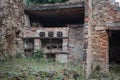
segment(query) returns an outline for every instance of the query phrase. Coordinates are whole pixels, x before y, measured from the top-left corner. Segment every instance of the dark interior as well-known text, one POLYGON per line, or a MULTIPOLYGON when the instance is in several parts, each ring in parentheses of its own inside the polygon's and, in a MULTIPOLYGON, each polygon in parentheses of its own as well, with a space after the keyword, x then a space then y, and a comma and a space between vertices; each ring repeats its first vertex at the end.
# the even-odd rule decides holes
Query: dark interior
POLYGON ((110 31, 109 44, 109 60, 110 64, 115 63, 116 64, 120 64, 120 30, 112 30, 114 31, 110 31))
POLYGON ((47 47, 48 50, 53 49, 62 49, 62 41, 63 43, 62 39, 43 39, 42 42, 42 47, 47 47))
POLYGON ((29 15, 30 21, 32 26, 34 26, 34 23, 36 23, 35 25, 43 27, 64 27, 68 24, 84 24, 84 8, 82 7, 83 8, 79 7, 81 8, 73 8, 61 9, 51 10, 53 9, 49 10, 42 10, 36 11, 38 10, 34 11, 29 11, 29 15))

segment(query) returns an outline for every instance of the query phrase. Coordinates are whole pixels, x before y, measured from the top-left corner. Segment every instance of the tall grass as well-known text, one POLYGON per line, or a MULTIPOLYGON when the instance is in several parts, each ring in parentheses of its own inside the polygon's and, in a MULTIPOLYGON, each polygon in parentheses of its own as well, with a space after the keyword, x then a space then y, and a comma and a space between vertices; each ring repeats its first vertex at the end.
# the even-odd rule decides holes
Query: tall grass
MULTIPOLYGON (((0 75, 0 80, 3 79, 1 80, 7 79, 5 80, 10 80, 11 77, 12 79, 16 80, 18 79, 13 79, 16 77, 21 79, 19 80, 36 80, 36 78, 41 78, 37 80, 48 80, 46 79, 55 80, 85 80, 85 77, 83 68, 79 64, 74 66, 75 65, 68 64, 70 63, 63 64, 55 62, 51 62, 49 61, 45 58, 42 56, 41 58, 39 55, 37 55, 33 57, 22 57, 12 58, 11 60, 7 60, 3 62, 2 60, 0 63, 0 74, 2 74, 3 76, 0 75), (39 56, 39 58, 37 57, 39 56)), ((38 50, 37 52, 39 52, 38 50)))

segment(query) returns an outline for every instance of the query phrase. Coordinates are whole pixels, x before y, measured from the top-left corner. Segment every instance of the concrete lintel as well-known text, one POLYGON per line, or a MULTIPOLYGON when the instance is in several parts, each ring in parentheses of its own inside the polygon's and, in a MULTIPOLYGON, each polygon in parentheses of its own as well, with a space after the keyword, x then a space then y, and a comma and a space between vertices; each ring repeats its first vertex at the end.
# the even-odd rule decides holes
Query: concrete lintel
POLYGON ((107 26, 112 27, 120 27, 120 21, 113 21, 115 22, 111 21, 108 21, 107 24, 107 26))
POLYGON ((99 31, 103 30, 107 30, 109 28, 105 27, 95 27, 95 30, 99 31))
POLYGON ((76 3, 70 3, 72 4, 68 3, 64 3, 50 4, 44 4, 34 5, 30 5, 24 9, 26 10, 24 11, 31 10, 45 10, 58 9, 62 9, 73 8, 77 8, 84 7, 84 2, 80 2, 76 3))

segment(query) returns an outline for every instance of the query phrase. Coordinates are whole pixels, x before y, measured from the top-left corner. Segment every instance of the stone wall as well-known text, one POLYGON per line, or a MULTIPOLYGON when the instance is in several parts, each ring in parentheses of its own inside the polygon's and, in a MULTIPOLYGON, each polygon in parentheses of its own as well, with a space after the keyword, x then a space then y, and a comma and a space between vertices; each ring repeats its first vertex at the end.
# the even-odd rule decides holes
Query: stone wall
MULTIPOLYGON (((69 0, 68 3, 72 3, 82 1, 86 2, 85 3, 85 11, 84 28, 70 28, 70 34, 69 36, 70 38, 68 42, 71 44, 69 44, 70 48, 69 50, 71 54, 71 55, 75 54, 75 58, 79 55, 83 54, 83 50, 84 52, 84 57, 83 55, 85 64, 86 66, 86 70, 87 76, 89 76, 91 72, 96 66, 100 66, 102 71, 104 72, 108 72, 109 67, 108 66, 108 57, 109 50, 108 52, 109 47, 108 42, 108 37, 107 30, 120 30, 120 8, 116 7, 112 4, 111 3, 112 0, 69 0), (83 42, 84 44, 84 49, 83 46, 83 42), (82 31, 83 29, 83 33, 82 31), (84 36, 84 40, 83 38, 84 36)), ((15 55, 16 52, 19 52, 24 50, 23 47, 23 43, 21 38, 26 36, 22 36, 22 32, 26 30, 26 29, 22 30, 24 27, 24 7, 22 1, 23 0, 0 0, 0 56, 2 59, 4 55, 5 56, 9 54, 8 53, 11 55, 15 55)), ((31 35, 29 34, 30 30, 33 31, 33 36, 36 35, 35 29, 27 29, 27 30, 26 34, 31 35)), ((37 32, 37 37, 39 36, 39 32, 37 32)), ((29 22, 25 25, 28 26, 29 22)), ((82 58, 78 57, 81 59, 83 59, 82 58)))
POLYGON ((69 43, 69 48, 70 60, 74 62, 74 63, 77 62, 81 62, 82 64, 83 60, 83 27, 71 27, 69 31, 69 40, 68 45, 69 43))
POLYGON ((5 56, 9 54, 10 55, 15 55, 16 52, 18 52, 22 51, 22 41, 20 37, 22 37, 22 29, 24 26, 24 16, 23 18, 24 12, 24 8, 22 2, 22 0, 0 0, 0 56, 2 59, 2 56, 5 56))
POLYGON ((109 41, 105 38, 107 38, 107 34, 106 29, 107 31, 107 27, 106 22, 108 18, 109 20, 108 11, 109 5, 109 1, 107 0, 97 1, 99 0, 93 0, 92 2, 93 6, 92 4, 91 8, 92 6, 90 16, 91 21, 90 22, 92 23, 90 23, 92 27, 91 32, 92 30, 92 40, 91 38, 92 44, 92 49, 91 53, 93 54, 93 61, 98 61, 98 63, 96 65, 101 67, 101 70, 106 72, 107 70, 108 72, 108 56, 105 55, 108 55, 108 50, 107 52, 108 48, 107 41, 109 41), (98 56, 99 54, 99 57, 98 58, 94 58, 94 56, 98 56), (98 38, 95 37, 97 36, 98 38), (106 44, 105 42, 106 39, 106 44), (94 47, 97 46, 99 47, 94 47))
POLYGON ((85 51, 87 57, 86 58, 87 66, 86 64, 86 69, 87 77, 89 76, 92 71, 93 70, 97 67, 95 66, 100 66, 101 71, 104 72, 108 72, 109 70, 109 53, 108 55, 109 51, 109 40, 107 30, 120 30, 119 28, 119 24, 120 20, 119 15, 120 11, 113 5, 111 5, 111 0, 86 0, 86 3, 85 8, 86 6, 85 15, 85 25, 84 29, 85 35, 85 40, 88 42, 85 42, 85 45, 88 45, 85 51))

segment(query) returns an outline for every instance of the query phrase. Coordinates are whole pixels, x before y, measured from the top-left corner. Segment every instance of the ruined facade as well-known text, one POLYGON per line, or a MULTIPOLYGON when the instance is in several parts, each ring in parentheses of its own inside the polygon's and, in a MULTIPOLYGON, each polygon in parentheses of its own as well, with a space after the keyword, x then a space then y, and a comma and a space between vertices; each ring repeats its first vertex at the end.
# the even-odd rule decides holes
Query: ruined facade
POLYGON ((45 54, 48 58, 52 58, 56 61, 63 63, 70 62, 68 61, 75 63, 75 62, 79 63, 79 61, 81 65, 85 65, 86 73, 88 77, 92 71, 97 67, 95 66, 100 66, 101 71, 104 72, 108 72, 109 70, 109 64, 113 62, 119 63, 119 58, 120 56, 118 52, 119 52, 120 42, 119 44, 120 24, 120 9, 119 4, 114 1, 116 0, 71 0, 65 3, 49 4, 34 5, 30 5, 26 7, 23 6, 22 0, 9 0, 11 1, 5 0, 3 1, 1 0, 0 11, 1 9, 0 16, 0 49, 1 50, 0 55, 3 56, 9 52, 13 55, 17 52, 21 52, 20 51, 24 52, 26 56, 31 56, 38 49, 43 49, 45 54))
MULTIPOLYGON (((119 56, 119 52, 114 52, 119 50, 117 49, 119 46, 115 44, 119 44, 119 37, 117 31, 119 32, 119 20, 120 22, 119 13, 119 7, 120 6, 116 5, 115 0, 101 0, 103 1, 95 0, 89 0, 87 3, 87 8, 85 9, 88 9, 86 14, 87 14, 85 19, 85 23, 87 27, 88 34, 87 43, 88 41, 87 55, 86 62, 87 60, 87 65, 86 67, 87 71, 86 69, 88 76, 92 70, 96 65, 100 66, 101 71, 104 72, 108 72, 109 70, 109 65, 111 61, 111 57, 114 56, 114 59, 117 58, 115 54, 117 53, 118 58, 119 56), (114 46, 114 50, 113 48, 114 46), (112 56, 111 55, 112 53, 112 56)), ((115 61, 113 60, 112 60, 113 62, 115 61)))
MULTIPOLYGON (((68 62, 68 60, 73 61, 78 61, 79 63, 80 59, 82 63, 83 57, 83 41, 83 33, 84 15, 84 3, 82 2, 78 2, 80 3, 70 3, 53 4, 55 5, 51 4, 43 5, 45 4, 39 5, 32 5, 28 7, 25 9, 26 17, 26 27, 24 33, 24 40, 28 39, 32 39, 34 43, 33 46, 35 48, 31 48, 31 50, 25 49, 25 50, 26 55, 29 51, 31 51, 31 55, 36 49, 43 49, 45 54, 49 57, 49 56, 53 57, 56 61, 64 63, 68 62), (62 14, 61 12, 62 10, 62 14)), ((26 46, 29 46, 29 44, 27 45, 26 43, 26 46)), ((32 45, 32 42, 31 43, 32 45)))

